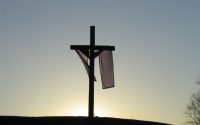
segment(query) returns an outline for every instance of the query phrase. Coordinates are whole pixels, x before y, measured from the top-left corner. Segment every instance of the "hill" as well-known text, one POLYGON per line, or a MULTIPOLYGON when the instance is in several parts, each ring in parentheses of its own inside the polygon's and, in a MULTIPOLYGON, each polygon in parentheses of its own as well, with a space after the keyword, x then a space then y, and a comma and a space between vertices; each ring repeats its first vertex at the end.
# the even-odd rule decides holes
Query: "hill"
POLYGON ((11 116, 0 116, 0 124, 3 125, 23 125, 36 125, 40 124, 49 125, 168 125, 170 124, 162 123, 147 121, 136 120, 126 119, 115 118, 99 117, 90 118, 86 117, 79 117, 61 116, 57 116, 33 117, 29 117, 11 116))

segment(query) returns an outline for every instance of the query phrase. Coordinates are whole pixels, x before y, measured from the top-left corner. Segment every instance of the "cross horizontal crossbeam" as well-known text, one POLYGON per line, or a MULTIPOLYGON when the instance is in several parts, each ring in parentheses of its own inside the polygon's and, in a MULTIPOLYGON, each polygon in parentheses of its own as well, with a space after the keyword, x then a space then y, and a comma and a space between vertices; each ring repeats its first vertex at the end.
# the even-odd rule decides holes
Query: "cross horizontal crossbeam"
MULTIPOLYGON (((91 48, 91 46, 89 45, 70 45, 70 48, 73 50, 90 50, 91 48)), ((96 45, 91 49, 96 50, 101 50, 99 51, 108 50, 115 50, 115 46, 106 46, 96 45)))

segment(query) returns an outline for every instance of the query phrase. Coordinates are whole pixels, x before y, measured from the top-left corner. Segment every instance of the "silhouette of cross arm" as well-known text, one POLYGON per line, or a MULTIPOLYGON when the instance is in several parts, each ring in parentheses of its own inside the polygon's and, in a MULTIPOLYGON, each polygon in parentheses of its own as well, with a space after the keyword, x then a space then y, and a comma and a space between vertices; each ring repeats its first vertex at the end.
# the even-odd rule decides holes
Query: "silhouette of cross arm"
POLYGON ((115 50, 115 46, 108 46, 102 45, 92 46, 92 47, 89 45, 70 45, 70 48, 73 50, 80 50, 83 54, 84 52, 84 55, 88 57, 89 58, 90 58, 89 54, 89 50, 91 50, 91 49, 95 51, 96 49, 97 51, 98 52, 94 52, 94 58, 98 56, 101 52, 105 50, 109 50, 114 51, 115 50))
MULTIPOLYGON (((91 48, 91 46, 89 45, 70 45, 70 48, 73 50, 90 50, 91 48)), ((104 50, 115 50, 115 46, 109 46, 101 45, 97 45, 95 46, 91 49, 103 51, 104 50)))

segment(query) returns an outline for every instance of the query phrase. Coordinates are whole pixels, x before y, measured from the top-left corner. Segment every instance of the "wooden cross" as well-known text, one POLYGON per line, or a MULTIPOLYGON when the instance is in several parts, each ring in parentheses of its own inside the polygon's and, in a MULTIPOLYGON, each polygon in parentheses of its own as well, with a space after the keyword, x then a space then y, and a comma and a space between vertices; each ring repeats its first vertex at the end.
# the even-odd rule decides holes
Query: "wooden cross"
POLYGON ((89 70, 89 98, 88 113, 88 117, 91 117, 91 119, 94 115, 94 63, 95 57, 97 57, 102 51, 107 50, 115 50, 115 46, 95 46, 95 26, 90 26, 90 45, 72 45, 69 47, 73 50, 79 50, 86 56, 90 59, 89 70))

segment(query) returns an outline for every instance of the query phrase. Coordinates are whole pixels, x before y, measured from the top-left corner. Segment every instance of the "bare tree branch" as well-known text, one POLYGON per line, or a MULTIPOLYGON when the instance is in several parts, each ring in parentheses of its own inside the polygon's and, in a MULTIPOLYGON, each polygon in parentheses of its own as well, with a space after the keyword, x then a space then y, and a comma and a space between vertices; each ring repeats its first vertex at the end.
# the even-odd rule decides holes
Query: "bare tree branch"
MULTIPOLYGON (((199 91, 195 93, 191 96, 189 104, 187 106, 185 114, 186 114, 187 118, 189 118, 189 119, 186 123, 186 124, 193 125, 200 125, 200 91, 199 91)), ((200 85, 200 81, 198 81, 199 86, 200 85)))

